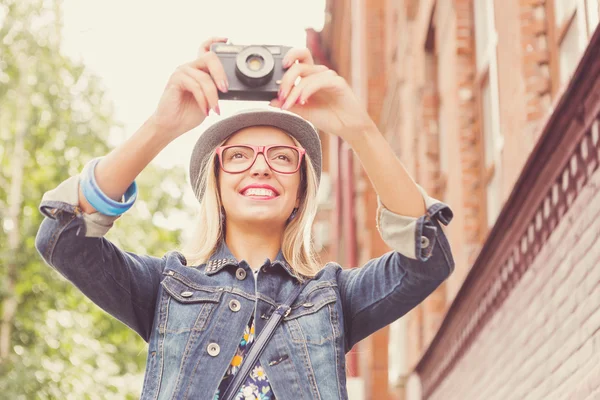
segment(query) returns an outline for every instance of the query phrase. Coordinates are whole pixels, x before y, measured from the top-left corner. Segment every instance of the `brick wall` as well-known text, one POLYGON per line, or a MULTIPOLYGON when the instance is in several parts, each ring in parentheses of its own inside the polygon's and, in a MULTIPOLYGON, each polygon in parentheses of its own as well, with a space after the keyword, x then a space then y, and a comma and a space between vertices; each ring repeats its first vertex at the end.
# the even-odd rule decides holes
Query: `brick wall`
MULTIPOLYGON (((463 208, 464 201, 471 196, 463 191, 463 174, 461 150, 463 146, 461 139, 461 130, 464 129, 459 120, 465 111, 464 104, 461 108, 459 97, 459 85, 458 76, 459 72, 457 48, 458 44, 456 15, 451 1, 441 1, 436 4, 435 33, 435 51, 437 55, 438 71, 438 77, 439 105, 444 108, 438 128, 445 136, 445 149, 449 168, 444 182, 445 186, 444 196, 440 199, 448 203, 453 209, 455 217, 450 225, 446 230, 451 244, 456 265, 455 272, 447 282, 447 300, 449 304, 460 287, 469 267, 467 245, 466 229, 474 226, 468 223, 468 215, 477 213, 463 208)), ((428 29, 428 22, 427 18, 421 18, 422 23, 419 30, 424 31, 428 29)), ((471 235, 478 233, 476 229, 471 235)))
POLYGON ((496 0, 494 9, 496 30, 498 34, 498 45, 497 50, 499 91, 500 101, 500 129, 506 139, 503 154, 503 174, 502 191, 504 199, 509 194, 522 169, 528 155, 538 140, 540 122, 550 109, 551 93, 550 58, 548 32, 550 22, 547 13, 546 0, 526 0, 518 2, 510 2, 496 0))
MULTIPOLYGON (((446 308, 452 301, 480 250, 488 231, 484 221, 485 207, 482 198, 484 188, 482 172, 483 159, 480 106, 477 100, 478 78, 475 66, 475 36, 473 0, 438 0, 439 1, 404 2, 414 15, 412 19, 409 12, 399 13, 395 38, 400 53, 389 62, 393 65, 388 81, 400 81, 398 104, 390 108, 400 110, 401 117, 385 129, 391 143, 401 143, 400 157, 416 179, 432 195, 449 203, 455 212, 455 219, 447 230, 457 265, 455 272, 445 284, 408 317, 420 322, 409 323, 409 364, 414 364, 435 333, 446 308), (445 136, 444 150, 448 159, 449 171, 440 174, 437 150, 439 143, 439 133, 442 129, 445 136), (426 46, 433 25, 433 51, 427 51, 426 46), (444 126, 439 126, 436 120, 442 107, 444 111, 439 121, 444 126)), ((496 32, 500 112, 500 128, 505 140, 503 151, 501 201, 505 201, 518 177, 529 154, 538 140, 539 124, 550 110, 551 93, 548 42, 548 19, 545 0, 524 0, 516 3, 494 0, 494 11, 496 32)))
MULTIPOLYGON (((360 91, 361 87, 365 89, 364 98, 367 109, 371 117, 376 123, 380 122, 383 101, 387 88, 387 76, 388 64, 381 61, 387 59, 388 49, 386 38, 388 26, 388 0, 371 0, 362 4, 359 15, 355 15, 355 21, 362 24, 364 35, 363 41, 357 43, 365 45, 352 47, 363 61, 364 70, 361 75, 354 75, 351 83, 360 91)), ((361 376, 364 380, 365 399, 387 399, 389 395, 388 374, 388 348, 389 336, 387 327, 362 341, 358 346, 361 359, 360 366, 361 376)), ((390 250, 382 240, 376 227, 375 217, 377 208, 377 197, 365 172, 361 170, 355 177, 364 191, 358 194, 358 203, 364 207, 362 226, 357 227, 357 231, 364 230, 364 242, 358 241, 360 251, 359 265, 390 250)), ((354 158, 354 165, 360 165, 359 159, 354 158)), ((352 41, 360 39, 353 37, 352 41)), ((353 59, 358 62, 357 56, 353 59)))
MULTIPOLYGON (((322 44, 334 69, 345 78, 364 102, 372 118, 377 122, 380 118, 381 106, 387 88, 386 73, 387 65, 383 62, 388 51, 386 37, 389 26, 386 8, 388 4, 387 0, 373 0, 368 3, 352 0, 328 0, 327 9, 331 16, 330 20, 321 34, 322 44)), ((349 376, 360 377, 364 393, 351 393, 351 398, 380 399, 388 399, 388 356, 387 351, 389 340, 388 329, 385 328, 359 343, 347 359, 349 376)), ((355 211, 353 222, 355 224, 359 266, 372 258, 377 257, 389 250, 381 238, 375 224, 377 204, 376 195, 358 160, 354 158, 353 163, 354 185, 354 199, 343 198, 343 202, 354 201, 355 211)), ((339 246, 348 227, 341 225, 333 230, 340 234, 331 238, 337 242, 339 246)), ((336 260, 344 259, 343 254, 338 254, 336 260)), ((334 149, 333 141, 330 141, 329 149, 334 149)), ((338 156, 332 154, 331 161, 335 161, 338 156)), ((341 145, 342 151, 347 151, 346 145, 341 145)), ((339 179, 334 171, 333 179, 339 179)))
MULTIPOLYGON (((478 101, 479 79, 475 66, 474 0, 327 0, 331 31, 325 29, 322 35, 334 68, 349 81, 412 176, 432 195, 450 204, 455 214, 452 224, 445 229, 450 241, 456 263, 455 272, 448 281, 406 317, 406 365, 409 370, 419 361, 478 255, 488 231, 484 221, 485 205, 483 201, 481 110, 478 101), (440 136, 443 132, 448 169, 443 173, 439 161, 440 136)), ((539 124, 550 110, 551 97, 558 89, 551 87, 552 58, 548 51, 550 17, 546 14, 548 0, 527 0, 513 1, 493 0, 497 45, 500 132, 505 136, 502 157, 502 201, 508 197, 531 151, 538 140, 539 124)), ((528 353, 540 359, 551 358, 546 343, 538 355, 535 345, 528 347, 523 340, 539 340, 550 335, 523 329, 525 316, 546 327, 557 322, 534 296, 530 286, 542 291, 539 268, 534 268, 513 293, 514 303, 508 301, 465 358, 465 364, 458 365, 434 397, 444 399, 444 391, 455 390, 460 394, 453 398, 494 398, 479 379, 484 379, 507 398, 512 398, 500 382, 509 382, 524 393, 540 394, 556 385, 555 381, 535 381, 549 375, 538 371, 532 372, 528 353), (493 332, 506 325, 509 331, 493 332), (510 368, 502 368, 502 359, 510 368), (522 360, 516 366, 514 359, 522 360)), ((356 368, 365 385, 365 399, 403 398, 403 388, 388 389, 387 363, 389 358, 387 342, 395 339, 384 329, 358 345, 359 359, 356 368)), ((359 264, 388 250, 380 239, 374 224, 376 197, 359 163, 354 160, 356 221, 359 264)), ((552 334, 568 343, 564 338, 599 353, 598 334, 564 333, 564 327, 552 334)), ((569 372, 581 367, 577 357, 554 356, 565 363, 569 372)), ((572 286, 560 286, 548 276, 546 284, 564 296, 572 286)), ((550 253, 540 263, 552 263, 556 252, 566 252, 550 244, 545 251, 550 253)), ((580 371, 570 374, 577 382, 599 376, 598 370, 586 379, 580 371)), ((543 339, 550 343, 561 343, 553 339, 543 339)), ((588 197, 588 201, 600 201, 595 197, 588 197)), ((586 306, 593 307, 594 302, 586 301, 586 306)), ((402 381, 405 377, 391 377, 402 381)), ((600 231, 590 226, 591 232, 600 231)))
POLYGON ((462 250, 463 264, 459 266, 454 279, 461 283, 480 250, 481 245, 482 215, 484 207, 481 200, 482 183, 481 178, 481 164, 482 160, 480 123, 478 124, 479 111, 475 99, 475 51, 473 9, 472 0, 453 0, 456 27, 453 33, 456 37, 456 46, 454 50, 456 54, 456 84, 458 103, 457 107, 458 133, 461 175, 462 203, 453 203, 455 208, 461 207, 464 213, 464 225, 462 233, 465 237, 462 250))
POLYGON ((391 2, 390 8, 397 16, 395 32, 391 35, 389 48, 393 50, 386 62, 391 65, 386 79, 389 84, 386 99, 382 106, 390 116, 384 115, 383 131, 412 176, 433 196, 450 204, 455 212, 455 218, 447 231, 454 253, 457 266, 444 291, 445 302, 450 302, 459 288, 481 246, 481 222, 482 218, 480 162, 481 156, 474 89, 475 76, 474 65, 473 11, 470 0, 425 0, 420 2, 391 2), (448 161, 448 170, 441 174, 439 162, 439 135, 442 130, 445 137, 444 151, 448 161), (443 126, 438 125, 438 108, 444 106, 444 113, 439 121, 443 126), (428 41, 433 48, 427 49, 428 41))
MULTIPOLYGON (((551 87, 550 66, 550 55, 548 41, 548 25, 552 23, 546 16, 546 0, 528 0, 519 2, 519 18, 512 16, 506 20, 520 22, 521 50, 517 53, 521 56, 522 74, 525 84, 526 120, 527 124, 524 133, 530 137, 539 132, 538 125, 540 120, 550 107, 550 91, 551 87)), ((501 21, 503 17, 503 12, 506 8, 506 2, 496 2, 496 14, 501 21)), ((527 138, 529 143, 533 142, 531 138, 527 138)))
POLYGON ((387 78, 389 83, 382 114, 382 130, 415 180, 427 190, 429 194, 450 204, 455 212, 455 218, 446 231, 452 246, 457 266, 455 272, 448 281, 408 315, 408 366, 414 366, 437 331, 446 308, 460 287, 481 244, 480 222, 482 218, 479 136, 474 88, 475 74, 472 11, 471 2, 467 0, 427 0, 417 2, 390 2, 390 9, 394 16, 391 20, 396 22, 391 30, 388 59, 390 66, 387 78), (443 130, 445 137, 443 150, 448 161, 448 171, 440 171, 440 134, 443 130), (445 109, 440 119, 440 105, 445 109))
POLYGON ((483 399, 488 400, 514 398, 541 399, 555 399, 570 398, 580 400, 600 399, 600 267, 600 247, 596 244, 600 233, 600 170, 597 170, 550 237, 532 265, 459 362, 432 395, 431 399, 483 399))
MULTIPOLYGON (((540 46, 535 34, 527 34, 525 26, 532 23, 528 20, 534 15, 529 1, 517 2, 495 2, 495 22, 498 35, 497 56, 498 68, 498 88, 501 106, 499 110, 500 118, 500 130, 504 136, 505 142, 502 156, 503 172, 502 193, 509 193, 522 169, 524 163, 534 144, 534 139, 532 131, 526 133, 527 121, 527 115, 524 111, 528 101, 534 103, 537 97, 533 94, 526 95, 527 89, 527 81, 535 80, 535 73, 540 71, 537 62, 529 63, 525 61, 523 55, 530 49, 540 46), (516 70, 524 73, 515 73, 515 66, 522 66, 516 70), (519 21, 523 20, 523 27, 519 21)), ((537 114, 539 110, 535 107, 536 113, 532 113, 529 118, 537 114)))

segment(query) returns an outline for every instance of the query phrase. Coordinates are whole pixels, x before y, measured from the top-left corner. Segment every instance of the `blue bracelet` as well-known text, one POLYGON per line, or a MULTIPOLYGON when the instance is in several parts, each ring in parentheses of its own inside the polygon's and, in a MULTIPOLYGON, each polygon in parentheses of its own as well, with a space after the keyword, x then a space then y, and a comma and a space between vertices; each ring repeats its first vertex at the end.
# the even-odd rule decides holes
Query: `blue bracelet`
POLYGON ((119 202, 112 199, 105 195, 98 186, 95 178, 94 171, 97 164, 102 158, 96 158, 86 165, 80 179, 80 183, 83 194, 92 207, 102 214, 109 216, 118 216, 126 212, 134 203, 137 197, 137 185, 135 180, 130 186, 125 193, 123 202, 119 202))

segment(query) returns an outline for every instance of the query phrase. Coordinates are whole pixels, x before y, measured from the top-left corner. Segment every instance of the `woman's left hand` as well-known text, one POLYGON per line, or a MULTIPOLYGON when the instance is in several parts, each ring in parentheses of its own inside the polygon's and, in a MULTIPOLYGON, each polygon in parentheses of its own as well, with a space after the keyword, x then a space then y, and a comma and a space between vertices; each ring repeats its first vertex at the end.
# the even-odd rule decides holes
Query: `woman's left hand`
POLYGON ((290 111, 299 115, 314 124, 316 128, 340 137, 346 141, 350 142, 368 129, 375 126, 364 107, 358 100, 345 80, 334 71, 322 65, 315 65, 312 57, 308 49, 295 48, 288 51, 283 60, 284 67, 292 66, 284 73, 280 87, 278 98, 271 101, 270 105, 290 111))

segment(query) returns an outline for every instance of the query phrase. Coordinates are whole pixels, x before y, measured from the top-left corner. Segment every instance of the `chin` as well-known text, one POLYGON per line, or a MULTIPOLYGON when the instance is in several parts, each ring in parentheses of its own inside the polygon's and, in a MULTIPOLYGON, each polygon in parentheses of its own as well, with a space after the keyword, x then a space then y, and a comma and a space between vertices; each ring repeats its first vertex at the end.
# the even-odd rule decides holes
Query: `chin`
POLYGON ((267 209, 260 207, 238 207, 233 209, 237 211, 235 212, 226 213, 227 217, 232 221, 239 221, 243 223, 260 223, 269 221, 276 222, 282 219, 278 211, 271 209, 267 209))
POLYGON ((279 223, 281 219, 280 215, 272 213, 263 213, 258 212, 252 213, 246 215, 240 216, 240 219, 250 222, 261 223, 269 222, 274 223, 279 223))

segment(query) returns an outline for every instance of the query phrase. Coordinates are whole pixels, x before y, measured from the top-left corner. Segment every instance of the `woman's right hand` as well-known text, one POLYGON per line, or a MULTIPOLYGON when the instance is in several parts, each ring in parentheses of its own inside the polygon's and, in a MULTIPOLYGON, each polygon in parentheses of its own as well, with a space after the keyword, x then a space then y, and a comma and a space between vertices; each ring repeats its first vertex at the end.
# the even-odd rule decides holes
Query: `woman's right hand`
POLYGON ((171 76, 162 95, 156 110, 152 116, 152 120, 157 128, 174 139, 194 128, 204 121, 212 108, 219 115, 221 113, 218 104, 218 90, 225 93, 228 89, 228 83, 223 66, 216 54, 210 51, 210 47, 213 43, 226 42, 227 38, 211 38, 201 45, 198 58, 191 62, 179 66, 171 76))

